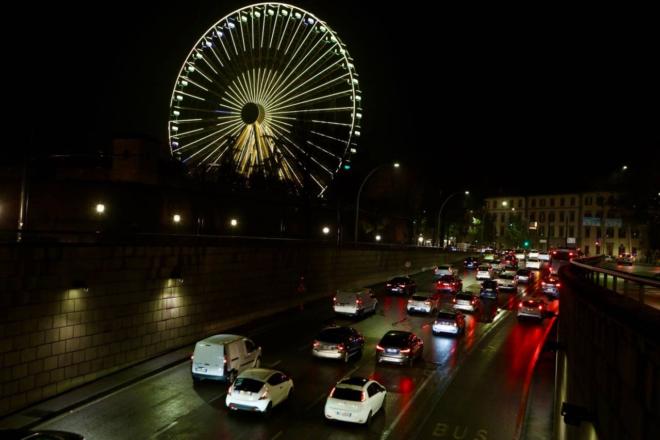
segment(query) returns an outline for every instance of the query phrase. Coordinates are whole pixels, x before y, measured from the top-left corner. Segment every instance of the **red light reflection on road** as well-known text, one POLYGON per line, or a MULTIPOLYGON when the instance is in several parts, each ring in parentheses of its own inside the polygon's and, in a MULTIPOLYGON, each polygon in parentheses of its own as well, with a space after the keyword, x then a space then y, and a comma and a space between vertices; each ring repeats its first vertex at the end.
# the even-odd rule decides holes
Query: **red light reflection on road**
POLYGON ((543 326, 532 323, 518 323, 514 328, 507 340, 505 351, 509 360, 507 371, 507 384, 511 389, 515 389, 525 377, 529 364, 532 360, 532 356, 536 348, 541 342, 541 338, 543 334, 543 326))

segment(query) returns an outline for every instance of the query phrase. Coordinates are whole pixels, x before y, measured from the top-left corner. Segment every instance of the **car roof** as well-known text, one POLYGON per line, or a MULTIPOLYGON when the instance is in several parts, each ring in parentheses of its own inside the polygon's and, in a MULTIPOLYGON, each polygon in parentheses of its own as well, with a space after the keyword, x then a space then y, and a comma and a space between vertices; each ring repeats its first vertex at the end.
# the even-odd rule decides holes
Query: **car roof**
POLYGON ((350 385, 355 386, 362 387, 368 383, 369 379, 363 377, 355 376, 350 376, 352 377, 345 378, 339 381, 337 385, 350 385))
POLYGON ((434 294, 434 293, 423 291, 419 292, 417 292, 412 295, 413 296, 420 296, 429 298, 433 296, 434 294))
POLYGON ((279 371, 270 369, 260 368, 253 368, 244 371, 237 377, 254 379, 259 380, 265 382, 272 374, 276 373, 280 373, 279 371))
POLYGON ((221 345, 242 339, 244 337, 240 336, 231 334, 219 334, 215 335, 205 338, 197 343, 203 343, 215 345, 221 345))

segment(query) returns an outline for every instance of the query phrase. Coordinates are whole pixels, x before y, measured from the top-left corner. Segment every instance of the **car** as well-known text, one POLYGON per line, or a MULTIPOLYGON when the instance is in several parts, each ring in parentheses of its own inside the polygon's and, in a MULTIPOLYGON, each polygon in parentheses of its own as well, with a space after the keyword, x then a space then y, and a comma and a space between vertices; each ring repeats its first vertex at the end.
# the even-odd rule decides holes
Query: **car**
POLYGON ((409 299, 407 303, 406 309, 408 313, 415 312, 432 313, 438 310, 440 301, 440 298, 437 293, 422 292, 418 292, 409 299))
POLYGON ((559 297, 559 288, 561 285, 559 279, 553 276, 548 276, 543 279, 541 284, 542 292, 551 297, 559 297))
POLYGON ((497 288, 498 286, 496 280, 484 280, 481 284, 480 297, 486 299, 497 299, 498 292, 497 288))
POLYGON ((232 410, 240 410, 265 413, 269 413, 274 407, 282 403, 290 397, 293 390, 293 380, 280 371, 262 368, 255 368, 246 370, 238 376, 229 388, 225 400, 226 406, 232 410))
POLYGON ((529 251, 527 257, 530 258, 537 258, 538 260, 539 255, 539 251, 535 249, 533 249, 529 251))
POLYGON ((325 404, 324 411, 325 418, 329 420, 336 420, 353 423, 368 424, 373 416, 383 407, 385 398, 387 393, 385 387, 375 380, 371 380, 366 378, 353 376, 339 380, 329 394, 325 404))
POLYGON ((347 363, 353 355, 361 355, 364 344, 364 338, 358 331, 351 327, 337 326, 332 326, 322 329, 313 341, 312 352, 313 356, 321 358, 340 359, 347 363))
POLYGON ((452 293, 455 293, 461 290, 463 285, 462 280, 455 276, 451 275, 445 275, 436 281, 436 291, 448 291, 452 293))
POLYGON ((417 337, 414 333, 406 331, 389 331, 384 335, 376 346, 377 358, 377 363, 386 362, 390 363, 403 364, 407 363, 411 367, 415 360, 423 354, 423 342, 421 338, 417 337))
POLYGON ((75 433, 56 430, 28 429, 0 429, 0 438, 4 440, 85 440, 82 435, 75 433))
POLYGON ((517 273, 516 271, 516 276, 519 283, 533 283, 535 277, 534 273, 531 269, 527 268, 522 268, 524 269, 518 269, 517 273))
POLYGON ((487 264, 482 264, 477 268, 476 279, 479 280, 490 280, 491 278, 491 266, 487 264))
POLYGON ((494 250, 486 250, 483 254, 483 260, 486 261, 491 261, 495 259, 495 254, 494 250))
POLYGON ((541 266, 541 262, 538 258, 534 257, 529 257, 526 261, 526 268, 540 270, 541 266))
POLYGON ((537 257, 542 263, 547 262, 549 262, 551 257, 549 252, 539 252, 538 257, 537 257))
POLYGON ((402 276, 393 278, 386 283, 386 291, 391 294, 404 294, 409 296, 416 291, 416 284, 414 280, 410 277, 406 276, 402 276))
POLYGON ((475 312, 480 309, 481 305, 480 299, 469 292, 458 292, 452 300, 454 309, 462 310, 470 312, 475 312))
POLYGON ((513 265, 509 264, 507 264, 502 268, 502 272, 516 272, 518 268, 517 264, 513 265))
POLYGON ((491 269, 497 271, 497 270, 501 270, 504 267, 505 263, 500 259, 495 259, 491 261, 491 269))
POLYGON ((448 264, 444 265, 438 265, 434 270, 434 277, 436 278, 440 278, 443 276, 450 275, 454 275, 458 272, 457 271, 451 264, 448 264))
POLYGON ((356 317, 369 313, 374 313, 378 302, 373 291, 369 288, 364 288, 360 289, 351 289, 337 292, 333 299, 333 308, 335 313, 356 317))
POLYGON ((634 263, 634 257, 630 254, 620 254, 616 260, 616 264, 619 265, 628 265, 632 266, 634 263))
POLYGON ((477 268, 479 264, 479 262, 477 258, 473 257, 467 257, 464 261, 464 267, 469 270, 472 270, 477 268))
POLYGON ((525 318, 529 317, 538 319, 543 320, 546 310, 546 304, 540 299, 531 298, 522 301, 518 303, 517 317, 518 319, 525 318))
POLYGON ((501 262, 502 262, 505 267, 508 266, 513 266, 517 267, 518 265, 518 261, 514 254, 508 254, 503 257, 501 262))
POLYGON ((524 250, 516 250, 514 256, 515 254, 516 259, 520 261, 524 261, 525 260, 526 254, 524 250))
POLYGON ((238 375, 247 368, 256 368, 260 366, 261 356, 261 349, 251 340, 245 337, 231 334, 218 334, 204 339, 196 343, 191 361, 191 374, 194 382, 209 379, 232 383, 238 375))
POLYGON ((518 282, 516 278, 516 272, 510 271, 505 271, 500 274, 496 280, 499 290, 516 290, 518 282))
POLYGON ((436 335, 444 333, 460 334, 465 332, 465 315, 457 310, 446 309, 439 312, 438 313, 432 325, 432 332, 436 335))

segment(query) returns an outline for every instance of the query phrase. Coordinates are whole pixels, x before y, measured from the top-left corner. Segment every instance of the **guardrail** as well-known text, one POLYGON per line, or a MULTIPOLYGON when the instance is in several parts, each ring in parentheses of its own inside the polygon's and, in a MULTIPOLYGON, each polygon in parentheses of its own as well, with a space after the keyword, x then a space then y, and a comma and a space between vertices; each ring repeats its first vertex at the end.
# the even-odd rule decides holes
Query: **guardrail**
POLYGON ((572 265, 581 269, 583 276, 598 285, 617 293, 636 299, 640 302, 657 308, 659 304, 649 304, 648 299, 648 294, 651 293, 655 297, 660 297, 660 282, 649 278, 632 275, 624 272, 597 267, 592 264, 602 261, 600 257, 596 257, 570 261, 572 265))

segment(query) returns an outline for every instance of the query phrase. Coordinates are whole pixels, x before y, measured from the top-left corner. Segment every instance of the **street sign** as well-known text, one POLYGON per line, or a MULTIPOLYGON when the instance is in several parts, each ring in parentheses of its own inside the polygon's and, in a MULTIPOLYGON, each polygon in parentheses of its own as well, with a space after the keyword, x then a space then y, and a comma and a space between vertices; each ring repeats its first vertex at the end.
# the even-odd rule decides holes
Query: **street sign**
POLYGON ((569 244, 576 244, 576 238, 574 237, 567 237, 566 241, 568 245, 569 244))
POLYGON ((542 243, 547 243, 547 239, 540 239, 539 242, 542 243))

